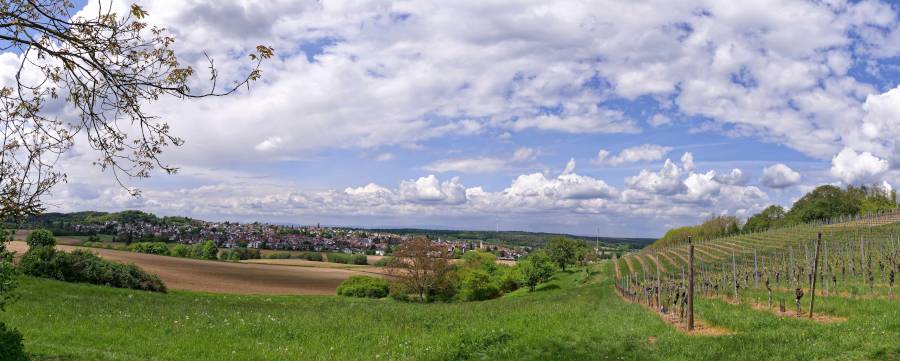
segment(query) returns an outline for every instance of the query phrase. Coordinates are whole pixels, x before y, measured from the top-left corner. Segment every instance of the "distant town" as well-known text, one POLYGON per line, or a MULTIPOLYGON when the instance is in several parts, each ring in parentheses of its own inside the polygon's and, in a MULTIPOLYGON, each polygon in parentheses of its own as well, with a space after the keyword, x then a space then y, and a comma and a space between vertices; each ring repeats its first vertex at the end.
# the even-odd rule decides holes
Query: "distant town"
MULTIPOLYGON (((312 225, 284 225, 264 223, 212 222, 180 217, 161 217, 138 211, 125 211, 116 213, 84 212, 66 214, 50 213, 28 220, 26 226, 47 228, 62 236, 88 236, 90 240, 105 240, 128 243, 137 242, 159 242, 193 244, 212 239, 219 248, 245 248, 276 250, 357 253, 376 255, 390 254, 393 247, 416 235, 382 231, 312 225)), ((494 253, 500 260, 515 260, 528 254, 532 247, 486 243, 482 240, 451 239, 436 237, 436 241, 447 246, 454 255, 461 255, 469 250, 478 249, 494 253)))

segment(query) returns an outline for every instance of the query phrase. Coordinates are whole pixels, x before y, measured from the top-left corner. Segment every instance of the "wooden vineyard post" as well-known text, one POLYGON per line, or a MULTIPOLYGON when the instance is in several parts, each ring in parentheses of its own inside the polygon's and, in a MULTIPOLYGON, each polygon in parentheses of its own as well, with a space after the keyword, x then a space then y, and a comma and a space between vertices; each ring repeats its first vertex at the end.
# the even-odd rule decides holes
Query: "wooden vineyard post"
POLYGON ((818 233, 816 244, 812 283, 811 296, 811 300, 809 317, 811 318, 813 317, 814 305, 816 293, 816 286, 818 265, 820 244, 821 242, 821 233, 818 233))
POLYGON ((689 244, 689 264, 688 287, 688 294, 687 298, 688 308, 688 331, 693 331, 694 327, 694 258, 694 246, 692 242, 692 237, 689 236, 688 240, 689 244))
POLYGON ((738 290, 738 284, 736 268, 736 263, 734 250, 732 250, 732 256, 733 276, 733 280, 732 280, 734 291, 735 302, 740 303, 739 295, 738 290))
POLYGON ((662 306, 660 303, 661 281, 660 270, 660 265, 658 257, 658 254, 654 253, 655 258, 656 274, 655 297, 657 311, 662 311, 662 306))

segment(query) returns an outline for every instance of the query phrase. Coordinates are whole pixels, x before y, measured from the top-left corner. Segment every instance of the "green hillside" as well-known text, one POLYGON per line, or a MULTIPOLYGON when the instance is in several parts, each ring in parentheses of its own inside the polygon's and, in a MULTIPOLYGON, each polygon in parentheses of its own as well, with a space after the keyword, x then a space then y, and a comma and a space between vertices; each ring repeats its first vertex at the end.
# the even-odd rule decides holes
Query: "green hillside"
POLYGON ((0 319, 24 332, 27 350, 37 360, 526 360, 783 360, 816 359, 855 360, 888 360, 900 358, 900 306, 882 299, 851 300, 836 298, 823 301, 823 310, 850 318, 846 322, 826 325, 800 319, 788 319, 714 299, 698 300, 697 316, 709 324, 729 331, 723 336, 690 336, 680 332, 640 306, 625 302, 614 293, 612 263, 604 262, 602 271, 584 282, 583 270, 559 274, 554 281, 533 293, 515 294, 496 300, 475 303, 433 304, 412 304, 386 300, 367 300, 325 296, 313 297, 219 295, 176 291, 168 294, 151 293, 27 278, 23 279, 22 299, 0 315, 0 319))

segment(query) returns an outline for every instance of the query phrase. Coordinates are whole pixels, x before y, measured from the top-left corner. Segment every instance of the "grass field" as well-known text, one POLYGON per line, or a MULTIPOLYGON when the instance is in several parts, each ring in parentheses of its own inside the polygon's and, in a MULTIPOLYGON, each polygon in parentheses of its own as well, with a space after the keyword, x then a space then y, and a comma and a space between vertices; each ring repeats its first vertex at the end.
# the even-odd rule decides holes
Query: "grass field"
POLYGON ((1 319, 24 332, 28 351, 38 359, 55 360, 464 360, 468 359, 551 360, 900 360, 900 307, 888 300, 851 300, 825 296, 818 302, 823 312, 845 317, 848 321, 826 324, 776 315, 712 299, 698 301, 697 316, 710 325, 731 331, 728 335, 712 337, 683 334, 640 306, 624 302, 613 292, 611 263, 602 263, 603 270, 585 281, 585 271, 564 272, 534 293, 518 291, 500 299, 473 303, 437 304, 409 304, 388 300, 370 300, 325 296, 250 296, 211 294, 180 291, 158 294, 24 278, 21 289, 22 299, 0 315, 1 319))

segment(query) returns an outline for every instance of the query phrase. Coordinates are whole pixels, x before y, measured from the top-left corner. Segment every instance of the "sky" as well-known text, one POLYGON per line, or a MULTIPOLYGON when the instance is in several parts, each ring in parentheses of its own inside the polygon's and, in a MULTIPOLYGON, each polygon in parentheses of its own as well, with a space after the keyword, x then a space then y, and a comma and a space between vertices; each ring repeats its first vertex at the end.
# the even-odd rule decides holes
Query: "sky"
MULTIPOLYGON (((715 215, 749 216, 772 204, 788 206, 817 185, 877 184, 888 189, 900 185, 900 23, 900 4, 875 1, 452 1, 338 1, 163 0, 138 2, 150 13, 146 21, 166 27, 175 37, 179 58, 198 69, 197 82, 204 80, 204 52, 214 58, 223 78, 237 78, 246 71, 246 57, 258 43, 275 47, 276 57, 263 65, 263 79, 229 97, 195 100, 164 99, 145 105, 187 143, 167 150, 162 160, 181 169, 177 175, 154 174, 150 179, 125 181, 143 192, 135 198, 90 163, 98 156, 80 143, 60 163, 69 178, 46 199, 50 211, 138 209, 164 215, 184 215, 203 219, 356 226, 545 231, 589 235, 657 237, 671 227, 697 223, 715 215)), ((0 54, 0 75, 17 62, 17 54, 0 54)), ((114 6, 126 9, 129 2, 114 0, 114 6)), ((90 13, 97 4, 89 2, 83 12, 90 13)))

